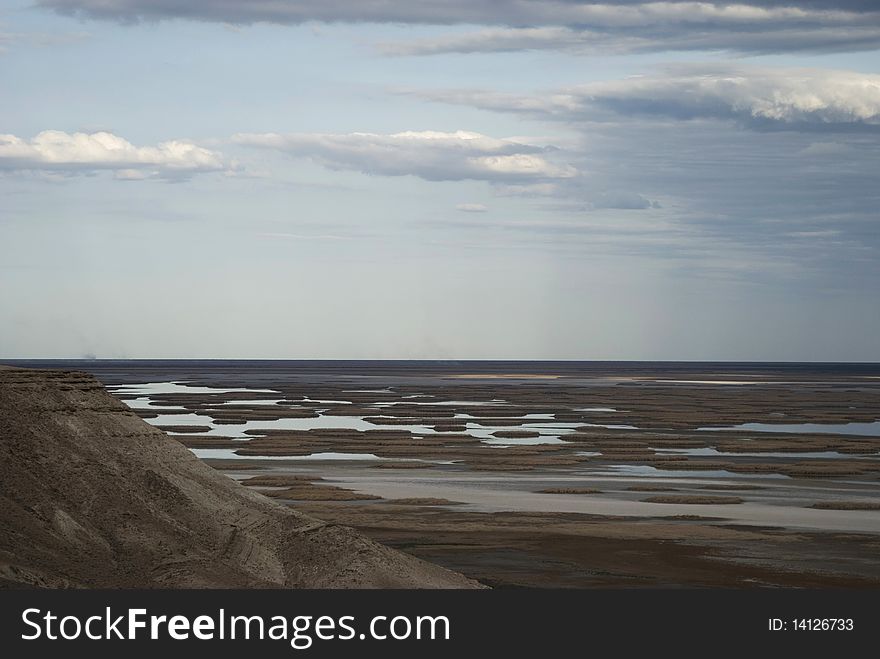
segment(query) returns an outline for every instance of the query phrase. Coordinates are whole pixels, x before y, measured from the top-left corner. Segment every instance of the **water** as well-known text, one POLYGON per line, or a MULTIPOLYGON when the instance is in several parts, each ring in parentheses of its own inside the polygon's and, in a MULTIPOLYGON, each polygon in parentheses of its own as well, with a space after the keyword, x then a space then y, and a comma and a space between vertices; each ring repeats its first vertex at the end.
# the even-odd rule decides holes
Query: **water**
MULTIPOLYGON (((612 471, 600 470, 594 473, 601 475, 628 476, 643 476, 663 478, 715 478, 730 479, 739 475, 727 470, 675 470, 659 469, 655 467, 646 465, 611 465, 606 468, 612 471)), ((789 479, 789 476, 778 474, 753 474, 749 473, 748 478, 770 478, 789 479)))
POLYGON ((199 459, 223 459, 246 460, 250 459, 259 460, 284 460, 307 461, 322 461, 326 460, 337 461, 401 461, 404 459, 381 458, 373 454, 347 453, 323 452, 300 456, 263 456, 241 455, 235 453, 235 449, 202 449, 190 449, 199 459))
POLYGON ((163 405, 152 402, 150 398, 145 396, 127 400, 124 401, 129 408, 137 410, 141 410, 148 409, 153 411, 172 410, 184 410, 184 407, 163 405))
MULTIPOLYGON (((366 421, 364 417, 323 415, 311 418, 283 418, 276 420, 251 420, 238 424, 215 424, 212 417, 206 414, 188 413, 190 414, 160 414, 156 417, 144 420, 155 426, 205 426, 210 429, 200 434, 208 436, 241 437, 249 436, 246 431, 279 430, 306 431, 320 429, 333 429, 359 431, 408 431, 417 436, 439 434, 431 426, 412 424, 376 424, 366 421)), ((541 433, 542 437, 536 438, 516 438, 503 440, 511 443, 534 444, 559 442, 558 435, 574 431, 556 424, 533 423, 515 427, 505 426, 486 426, 475 423, 467 423, 465 433, 488 442, 501 441, 501 438, 494 437, 493 432, 501 430, 522 429, 535 431, 541 433)))
POLYGON ((714 428, 710 427, 697 428, 701 431, 744 431, 790 433, 814 433, 868 436, 880 436, 880 422, 876 421, 868 423, 861 423, 857 422, 840 424, 811 423, 787 424, 747 423, 729 427, 714 428))
MULTIPOLYGON (((198 434, 207 436, 230 437, 248 437, 247 431, 280 430, 306 431, 320 429, 333 429, 359 431, 408 431, 417 436, 424 436, 440 434, 430 426, 414 424, 376 424, 366 421, 363 417, 322 415, 312 418, 284 418, 276 420, 252 420, 239 424, 215 424, 210 416, 202 414, 166 414, 144 420, 155 426, 206 426, 210 429, 198 434)), ((464 433, 487 443, 523 444, 527 445, 561 443, 560 435, 573 432, 574 428, 558 423, 528 423, 518 426, 486 426, 475 423, 467 423, 464 433), (539 432, 540 437, 518 438, 501 438, 493 436, 495 431, 520 430, 539 432)), ((576 427, 583 424, 567 424, 576 427)))
POLYGON ((796 452, 726 452, 711 448, 693 448, 689 449, 657 449, 657 454, 663 454, 695 456, 753 457, 764 458, 797 458, 836 459, 845 458, 850 459, 862 457, 857 454, 846 454, 836 451, 796 452))
MULTIPOLYGON (((556 416, 551 413, 532 413, 517 417, 509 417, 512 418, 517 418, 523 420, 553 420, 556 416)), ((461 419, 474 420, 475 422, 482 421, 489 423, 492 421, 493 417, 482 417, 464 413, 455 413, 453 419, 461 419)), ((582 425, 584 424, 569 424, 572 426, 582 425)), ((499 417, 503 419, 508 417, 499 417)))
POLYGON ((151 396, 162 394, 202 394, 247 393, 251 392, 258 393, 280 393, 276 390, 268 389, 236 388, 206 387, 189 385, 184 382, 150 382, 152 383, 115 385, 109 388, 113 393, 151 396))
POLYGON ((192 413, 186 414, 161 414, 154 418, 145 419, 149 424, 157 426, 204 426, 215 427, 213 423, 213 419, 209 416, 192 413))
MULTIPOLYGON (((275 420, 251 420, 236 424, 216 424, 210 413, 162 414, 145 420, 156 426, 206 426, 208 430, 198 434, 209 436, 239 438, 248 437, 247 431, 285 430, 306 431, 321 429, 335 429, 365 432, 373 430, 408 431, 419 437, 437 434, 432 426, 417 424, 387 424, 366 422, 365 417, 325 415, 322 410, 316 410, 319 416, 310 418, 283 418, 275 420)), ((608 428, 632 428, 627 426, 555 421, 552 413, 532 413, 521 416, 523 423, 517 426, 493 425, 492 419, 457 413, 454 418, 465 423, 465 433, 487 444, 508 446, 513 445, 533 445, 562 443, 561 437, 584 425, 608 428), (495 431, 526 430, 539 433, 537 437, 503 438, 494 436, 495 431)), ((181 383, 149 383, 145 385, 123 385, 114 389, 119 393, 145 394, 127 402, 133 409, 148 409, 161 413, 162 407, 153 405, 148 395, 171 393, 278 393, 273 390, 240 388, 228 389, 192 386, 181 383)), ((426 405, 502 405, 506 402, 495 398, 491 401, 453 401, 422 403, 426 405)), ((284 399, 256 399, 252 401, 227 401, 222 405, 267 405, 276 404, 284 399)), ((350 401, 333 401, 306 398, 299 402, 350 404, 350 401)))
MULTIPOLYGON (((217 424, 208 411, 182 414, 163 414, 162 411, 181 410, 186 408, 158 405, 149 397, 161 394, 280 393, 271 389, 231 388, 192 386, 180 381, 117 386, 113 388, 117 393, 136 394, 137 398, 125 401, 132 409, 149 410, 159 414, 147 422, 159 426, 204 426, 209 429, 198 434, 217 437, 250 438, 248 431, 256 432, 274 430, 306 431, 324 429, 333 429, 363 432, 372 431, 408 431, 418 438, 437 434, 432 425, 383 423, 380 416, 374 424, 364 417, 328 415, 321 409, 313 410, 319 415, 311 418, 283 418, 275 420, 250 420, 235 424, 217 424)), ((518 418, 523 422, 514 426, 493 424, 493 419, 457 412, 453 420, 466 426, 463 433, 491 446, 500 448, 521 445, 564 444, 563 436, 583 426, 608 429, 639 430, 633 425, 557 421, 553 413, 530 413, 518 418), (518 430, 537 432, 537 437, 496 437, 495 432, 518 430)), ((727 428, 699 428, 705 431, 737 430, 763 432, 811 432, 874 436, 880 436, 880 422, 837 424, 777 424, 749 423, 727 428)), ((834 451, 810 452, 723 452, 712 447, 688 449, 659 449, 659 453, 698 456, 798 459, 851 459, 859 457, 834 451)), ((666 477, 684 474, 691 476, 732 476, 731 472, 664 470, 635 465, 613 466, 618 472, 666 477)), ((505 400, 494 399, 487 401, 410 401, 410 404, 429 406, 508 405, 505 400)), ((257 398, 249 401, 242 400, 226 401, 217 406, 269 406, 288 401, 278 398, 257 398)), ((350 405, 352 401, 312 399, 307 396, 297 402, 350 405)), ((609 407, 587 407, 577 411, 608 412, 617 410, 609 407)), ((227 449, 196 449, 202 451, 215 451, 227 449)))
POLYGON ((247 436, 246 431, 279 430, 306 431, 320 429, 333 429, 358 431, 383 430, 408 430, 418 435, 431 434, 435 432, 431 427, 420 425, 378 425, 365 421, 363 417, 321 415, 311 418, 283 418, 275 420, 250 420, 240 424, 215 424, 210 416, 198 414, 189 414, 185 415, 165 415, 145 420, 153 425, 206 425, 211 429, 203 435, 234 437, 247 436))
POLYGON ((628 465, 609 465, 610 472, 601 470, 597 473, 624 476, 645 476, 666 478, 675 477, 688 477, 695 478, 699 477, 714 478, 723 478, 727 479, 736 475, 734 473, 726 470, 673 470, 659 469, 655 467, 646 465, 628 465))
MULTIPOLYGON (((460 400, 440 401, 422 401, 412 400, 375 403, 376 406, 381 406, 385 407, 399 405, 436 406, 453 406, 457 407, 478 406, 498 406, 509 405, 506 401, 498 399, 494 399, 489 401, 464 401, 460 400)), ((410 399, 415 398, 412 396, 404 397, 410 399)), ((414 397, 423 397, 423 395, 417 395, 414 397)))
POLYGON ((483 443, 499 447, 509 447, 515 445, 531 445, 560 444, 565 442, 557 435, 549 434, 536 437, 496 437, 489 434, 482 434, 476 429, 469 429, 477 432, 469 432, 472 436, 476 436, 483 443))
POLYGON ((733 386, 748 385, 763 384, 767 384, 767 382, 729 380, 677 380, 658 379, 650 381, 663 384, 667 383, 678 384, 714 385, 733 386))

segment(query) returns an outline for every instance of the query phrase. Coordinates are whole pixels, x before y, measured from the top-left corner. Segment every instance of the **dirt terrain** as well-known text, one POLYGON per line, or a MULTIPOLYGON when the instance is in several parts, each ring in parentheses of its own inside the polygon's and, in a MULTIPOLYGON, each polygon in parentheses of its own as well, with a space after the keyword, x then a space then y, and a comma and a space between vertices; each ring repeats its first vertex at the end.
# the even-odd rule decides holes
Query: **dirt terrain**
POLYGON ((371 539, 496 587, 754 587, 879 588, 880 574, 880 365, 786 364, 408 362, 98 361, 53 366, 89 370, 138 416, 162 428, 210 466, 271 501, 325 521, 352 527, 371 539))
POLYGON ((8 587, 294 587, 327 588, 380 587, 465 588, 479 585, 458 574, 381 545, 344 526, 324 522, 281 505, 205 465, 179 443, 143 421, 91 376, 76 372, 24 370, 0 367, 0 585, 8 587))

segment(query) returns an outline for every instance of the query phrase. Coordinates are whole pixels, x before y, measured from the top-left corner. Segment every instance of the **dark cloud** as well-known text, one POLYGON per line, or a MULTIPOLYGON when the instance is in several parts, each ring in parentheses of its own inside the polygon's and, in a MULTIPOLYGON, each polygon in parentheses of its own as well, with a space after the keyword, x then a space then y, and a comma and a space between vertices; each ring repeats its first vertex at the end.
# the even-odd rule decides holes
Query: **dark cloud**
POLYGON ((240 24, 269 23, 290 25, 313 21, 358 23, 363 22, 444 25, 480 25, 495 28, 471 33, 383 45, 385 52, 400 54, 499 51, 542 48, 582 52, 677 50, 726 50, 744 52, 842 51, 880 48, 880 11, 874 2, 858 1, 797 0, 725 2, 584 2, 576 0, 295 0, 188 0, 40 0, 37 5, 74 16, 130 22, 181 19, 240 24))
POLYGON ((296 24, 309 21, 346 22, 388 22, 434 24, 473 24, 514 26, 563 25, 586 27, 591 24, 622 25, 657 23, 663 20, 696 23, 727 16, 726 20, 748 24, 769 18, 761 12, 776 12, 794 22, 810 20, 803 12, 837 12, 872 13, 877 11, 876 2, 865 0, 744 0, 740 2, 683 1, 649 2, 634 0, 600 2, 575 0, 389 0, 193 0, 184 3, 173 0, 38 0, 36 4, 62 13, 117 20, 154 20, 174 18, 246 24, 262 22, 285 24, 296 24))
POLYGON ((880 77, 845 72, 738 69, 711 70, 676 69, 653 75, 516 97, 491 91, 428 92, 422 96, 558 123, 581 136, 566 143, 567 160, 581 172, 576 177, 539 186, 509 186, 498 191, 532 197, 530 203, 547 211, 546 216, 528 221, 495 216, 486 219, 486 227, 468 225, 469 231, 496 230, 498 235, 530 245, 539 240, 574 253, 635 255, 671 262, 690 275, 846 289, 848 282, 880 282, 880 227, 876 220, 880 201, 880 77), (746 130, 771 126, 782 130, 746 130))
POLYGON ((626 229, 613 224, 585 229, 584 239, 605 235, 608 244, 688 261, 695 260, 719 273, 724 270, 738 278, 791 277, 842 284, 856 272, 861 277, 880 277, 880 228, 876 221, 876 210, 880 205, 880 155, 876 135, 846 135, 833 142, 817 142, 812 134, 799 132, 751 133, 728 125, 713 123, 666 124, 661 131, 649 123, 603 126, 601 131, 591 131, 582 156, 608 180, 621 188, 639 189, 646 198, 659 199, 662 208, 649 211, 645 221, 628 220, 626 229))
POLYGON ((492 28, 407 41, 392 41, 379 44, 378 51, 391 56, 420 56, 455 53, 460 54, 509 52, 536 50, 554 50, 576 55, 599 55, 672 51, 720 51, 749 55, 780 53, 826 53, 874 50, 880 48, 880 20, 872 15, 866 24, 853 24, 865 18, 854 14, 841 23, 823 17, 807 25, 791 25, 769 22, 738 30, 723 21, 695 27, 683 24, 648 26, 626 29, 583 29, 553 26, 518 28, 492 28))

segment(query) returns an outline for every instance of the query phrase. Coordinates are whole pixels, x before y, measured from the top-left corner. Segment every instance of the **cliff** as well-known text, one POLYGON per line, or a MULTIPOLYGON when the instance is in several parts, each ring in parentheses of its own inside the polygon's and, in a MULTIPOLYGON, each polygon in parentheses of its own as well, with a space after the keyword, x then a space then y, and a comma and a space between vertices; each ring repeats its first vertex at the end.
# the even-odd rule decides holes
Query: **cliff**
POLYGON ((345 527, 328 524, 296 512, 242 486, 201 462, 178 442, 141 420, 90 375, 75 372, 30 370, 0 367, 0 587, 235 588, 475 587, 479 585, 462 576, 378 544, 345 527))

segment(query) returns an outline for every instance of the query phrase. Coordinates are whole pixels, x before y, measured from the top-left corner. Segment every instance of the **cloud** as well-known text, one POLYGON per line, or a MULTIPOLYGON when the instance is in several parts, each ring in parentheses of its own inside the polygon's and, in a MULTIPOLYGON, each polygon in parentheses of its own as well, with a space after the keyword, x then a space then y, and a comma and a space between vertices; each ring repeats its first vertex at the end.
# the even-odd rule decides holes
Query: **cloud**
POLYGON ((746 52, 846 51, 876 48, 880 43, 880 10, 869 0, 743 0, 739 2, 640 2, 635 0, 611 2, 587 2, 576 0, 342 0, 191 0, 182 3, 169 0, 39 0, 37 4, 64 14, 128 22, 180 19, 239 24, 268 23, 292 25, 313 21, 357 23, 361 22, 442 25, 480 25, 499 29, 383 46, 389 53, 424 54, 439 52, 469 52, 545 48, 593 52, 597 49, 621 51, 704 49, 746 52))
POLYGON ((878 134, 867 132, 849 132, 836 135, 834 141, 816 142, 813 132, 789 131, 751 132, 727 122, 670 122, 660 129, 650 122, 615 122, 583 125, 589 136, 582 153, 610 192, 593 196, 582 208, 593 212, 580 214, 576 199, 547 201, 553 210, 583 217, 584 239, 593 242, 608 235, 608 244, 649 254, 655 241, 671 236, 676 239, 657 256, 710 259, 739 251, 779 263, 797 264, 799 273, 871 271, 878 275, 880 243, 876 229, 876 209, 880 203, 878 134), (645 200, 652 200, 650 209, 634 214, 625 210, 613 212, 627 220, 597 227, 596 222, 611 216, 601 206, 643 205, 635 195, 611 190, 638 191, 645 200), (623 232, 638 227, 639 234, 623 232))
POLYGON ((219 153, 204 148, 187 141, 174 140, 160 143, 155 146, 136 147, 124 139, 108 132, 76 133, 48 130, 40 133, 29 141, 10 134, 0 134, 0 170, 13 171, 20 170, 61 172, 75 174, 85 174, 100 171, 113 171, 118 179, 133 180, 154 176, 164 178, 185 178, 197 173, 226 170, 230 167, 219 153))
POLYGON ((431 100, 467 105, 490 110, 520 113, 539 118, 574 122, 585 121, 618 120, 623 117, 685 120, 702 119, 737 121, 755 128, 778 128, 812 130, 831 129, 876 128, 880 123, 880 75, 843 71, 811 69, 773 69, 718 67, 676 67, 655 74, 594 83, 532 95, 522 95, 480 91, 454 90, 407 92, 431 100))
POLYGON ((743 0, 739 2, 703 1, 672 1, 646 2, 637 0, 606 2, 575 0, 421 0, 417 2, 402 0, 194 0, 184 3, 170 0, 39 0, 36 4, 62 13, 117 20, 186 19, 241 24, 261 23, 296 24, 311 21, 338 22, 387 22, 444 25, 467 24, 522 26, 545 25, 567 25, 621 27, 683 22, 695 24, 725 20, 731 23, 749 25, 762 21, 779 20, 810 22, 824 17, 841 20, 853 14, 874 13, 877 5, 869 0, 836 1, 832 0, 743 0))
POLYGON ((568 164, 551 162, 558 153, 558 148, 526 144, 509 139, 498 139, 471 132, 408 131, 392 134, 357 133, 339 134, 237 134, 232 139, 239 145, 274 149, 296 157, 306 157, 328 168, 353 170, 368 174, 388 176, 412 175, 429 181, 479 180, 497 182, 535 181, 570 178, 577 175, 577 170, 568 164))
MULTIPOLYGON (((642 210, 659 208, 658 202, 634 190, 611 185, 600 172, 587 173, 568 160, 577 159, 587 166, 589 156, 580 151, 527 143, 524 138, 495 138, 474 132, 406 131, 392 134, 360 133, 331 134, 313 133, 291 133, 235 134, 230 141, 244 147, 271 149, 295 158, 306 158, 330 170, 349 170, 375 176, 414 176, 430 182, 443 182, 472 180, 488 182, 497 196, 553 200, 557 209, 582 212, 598 210, 642 210)), ((489 209, 483 204, 465 203, 455 206, 459 212, 484 213, 489 209)))
POLYGON ((814 277, 838 287, 856 276, 875 281, 880 275, 880 242, 876 229, 876 210, 880 204, 880 130, 880 76, 844 71, 713 66, 667 68, 642 76, 527 94, 511 94, 488 90, 409 91, 419 97, 514 114, 526 119, 560 123, 574 136, 565 142, 565 159, 580 172, 576 177, 551 181, 510 183, 493 186, 494 193, 528 197, 528 203, 544 212, 520 219, 492 213, 476 223, 449 217, 454 226, 526 245, 541 243, 578 253, 619 254, 676 261, 691 276, 696 272, 758 282, 781 281, 790 276, 805 282, 814 277))
POLYGON ((257 236, 275 239, 302 240, 333 241, 343 241, 356 239, 352 236, 331 234, 312 234, 281 232, 264 232, 257 234, 257 236))
POLYGON ((873 15, 867 25, 856 23, 863 17, 854 14, 841 24, 827 20, 818 20, 812 25, 781 25, 772 23, 746 29, 734 29, 725 21, 693 27, 684 22, 675 30, 664 24, 653 29, 644 27, 621 29, 582 29, 552 26, 519 28, 493 28, 405 41, 389 41, 378 44, 377 49, 384 54, 394 56, 423 56, 427 55, 489 53, 541 50, 560 51, 576 55, 597 55, 675 51, 720 51, 746 55, 811 52, 827 53, 872 50, 880 48, 880 24, 875 24, 873 15))
POLYGON ((819 158, 828 156, 835 157, 851 152, 851 148, 847 145, 839 142, 815 142, 802 149, 799 153, 799 155, 819 158))
POLYGON ((643 195, 629 191, 617 190, 607 190, 595 196, 591 202, 591 208, 596 209, 642 210, 652 208, 660 208, 660 204, 656 201, 649 200, 643 195))
POLYGON ((455 209, 462 212, 471 213, 484 213, 488 211, 488 207, 486 205, 477 203, 464 203, 456 205, 455 209))
POLYGON ((83 32, 50 33, 48 32, 6 32, 0 31, 0 55, 6 53, 11 46, 30 45, 40 47, 47 47, 72 44, 82 42, 91 38, 90 34, 83 32))

